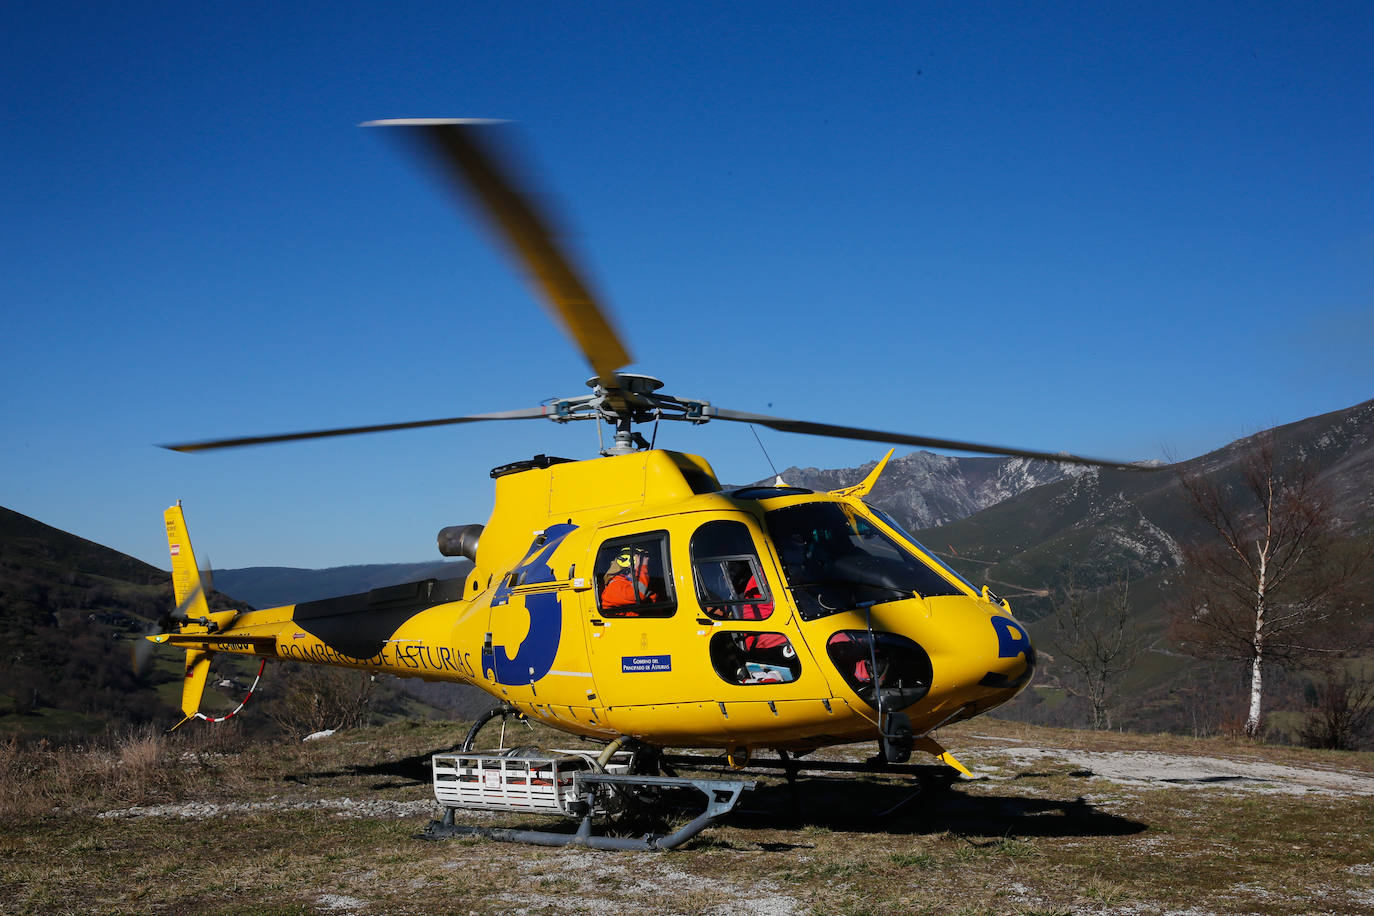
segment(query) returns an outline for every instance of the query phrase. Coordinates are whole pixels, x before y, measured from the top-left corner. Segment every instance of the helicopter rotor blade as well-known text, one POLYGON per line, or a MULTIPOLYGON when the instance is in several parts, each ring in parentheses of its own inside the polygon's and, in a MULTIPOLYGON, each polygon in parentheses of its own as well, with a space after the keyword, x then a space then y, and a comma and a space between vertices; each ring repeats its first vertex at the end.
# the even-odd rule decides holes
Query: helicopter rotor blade
POLYGON ((992 455, 1018 457, 1089 466, 1133 470, 1147 470, 1146 466, 1111 460, 1086 457, 1064 453, 1053 453, 1019 448, 913 435, 783 418, 731 410, 710 406, 703 411, 713 419, 750 423, 786 432, 927 448, 935 448, 992 455))
POLYGON ((614 387, 617 370, 634 362, 606 314, 582 278, 571 257, 559 243, 551 220, 539 210, 531 196, 517 189, 514 157, 498 149, 497 122, 466 119, 398 119, 366 122, 363 126, 405 127, 471 195, 518 260, 531 273, 549 309, 586 358, 604 388, 614 387))
MULTIPOLYGON (((162 623, 165 628, 187 621, 189 617, 188 612, 193 603, 199 598, 203 596, 208 600, 208 589, 203 578, 191 592, 184 597, 162 623)), ((201 575, 206 571, 200 570, 201 575)))
POLYGON ((156 623, 152 623, 136 638, 131 647, 131 662, 133 673, 140 678, 147 672, 155 646, 147 637, 159 635, 163 630, 156 623))
POLYGON ((548 409, 542 406, 493 413, 427 420, 268 435, 243 437, 164 445, 160 446, 169 450, 188 453, 263 444, 400 430, 489 421, 544 418, 548 415, 548 409))

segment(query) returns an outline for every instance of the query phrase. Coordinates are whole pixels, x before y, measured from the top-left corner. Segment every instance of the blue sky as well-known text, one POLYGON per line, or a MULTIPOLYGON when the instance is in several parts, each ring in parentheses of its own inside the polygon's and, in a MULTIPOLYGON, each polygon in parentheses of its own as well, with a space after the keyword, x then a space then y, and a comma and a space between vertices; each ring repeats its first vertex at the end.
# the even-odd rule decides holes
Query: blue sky
MULTIPOLYGON (((365 119, 430 116, 502 117, 519 121, 526 154, 643 371, 666 379, 668 391, 740 410, 1127 459, 1194 456, 1247 433, 1374 397, 1374 6, 1367 4, 939 4, 701 3, 9 4, 0 15, 0 88, 4 101, 0 194, 0 385, 7 446, 0 450, 0 504, 166 567, 160 510, 182 498, 198 551, 219 567, 429 560, 438 527, 487 519, 493 466, 541 452, 587 458, 596 452, 592 424, 490 424, 187 456, 153 448, 154 443, 500 411, 580 392, 588 371, 499 250, 426 169, 365 119)), ((769 467, 746 427, 665 425, 658 443, 706 455, 729 482, 766 477, 769 467)), ((760 430, 776 465, 859 465, 882 449, 760 430)))

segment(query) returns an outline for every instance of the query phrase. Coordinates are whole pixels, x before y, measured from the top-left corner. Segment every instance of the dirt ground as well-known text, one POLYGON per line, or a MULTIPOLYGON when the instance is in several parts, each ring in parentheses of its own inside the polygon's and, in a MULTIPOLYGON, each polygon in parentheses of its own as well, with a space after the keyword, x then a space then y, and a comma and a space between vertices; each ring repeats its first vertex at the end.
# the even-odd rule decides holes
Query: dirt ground
MULTIPOLYGON (((424 726, 345 733, 309 745, 200 756, 192 779, 124 804, 55 805, 41 817, 9 821, 0 841, 0 912, 201 912, 374 914, 379 913, 600 913, 626 911, 693 914, 1073 914, 1374 913, 1374 755, 1271 748, 1244 742, 1051 730, 983 719, 946 731, 941 738, 975 774, 944 789, 922 788, 907 775, 805 775, 793 786, 766 774, 737 810, 675 852, 655 853, 536 847, 475 839, 428 841, 417 838, 439 810, 429 790, 428 757, 450 738, 424 726)), ((566 830, 562 823, 521 815, 461 814, 462 822, 523 829, 566 830)), ((853 760, 872 752, 866 747, 834 755, 853 760)))

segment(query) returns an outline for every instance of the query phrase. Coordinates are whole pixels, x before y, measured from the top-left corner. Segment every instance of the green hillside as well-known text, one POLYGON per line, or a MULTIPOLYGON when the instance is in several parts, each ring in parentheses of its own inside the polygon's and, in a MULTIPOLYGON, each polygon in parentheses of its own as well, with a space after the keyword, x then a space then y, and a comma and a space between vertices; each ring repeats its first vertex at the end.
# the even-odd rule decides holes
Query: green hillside
MULTIPOLYGON (((1071 568, 1079 585, 1099 588, 1122 576, 1132 581, 1157 575, 1182 564, 1180 546, 1204 535, 1203 526, 1181 498, 1179 474, 1206 474, 1227 486, 1239 481, 1239 460, 1256 439, 1251 436, 1167 470, 1149 471, 1100 470, 1031 489, 964 519, 916 533, 935 550, 945 550, 967 575, 1004 593, 1043 590, 1061 582, 1071 568)), ((1278 466, 1290 468, 1306 460, 1332 496, 1336 513, 1356 535, 1368 534, 1374 526, 1374 404, 1374 400, 1351 408, 1272 429, 1278 466)), ((1032 595, 1018 601, 1018 611, 1031 622, 1050 613, 1048 601, 1032 595)))
MULTIPOLYGON (((1056 661, 1065 588, 1070 582, 1096 600, 1122 586, 1128 590, 1133 627, 1145 644, 1137 661, 1121 678, 1118 724, 1131 728, 1211 733, 1229 728, 1246 681, 1240 664, 1204 663, 1180 653, 1168 633, 1169 605, 1180 594, 1184 546, 1208 535, 1204 525, 1184 500, 1179 477, 1190 474, 1212 479, 1223 489, 1239 487, 1242 460, 1259 438, 1253 436, 1159 472, 1098 470, 1031 489, 965 518, 916 534, 973 580, 1008 598, 1044 652, 1037 684, 1008 708, 1009 713, 1035 722, 1083 724, 1084 709, 1056 687, 1066 670, 1056 661)), ((1374 401, 1269 430, 1278 469, 1289 472, 1304 464, 1328 495, 1334 514, 1346 535, 1366 544, 1374 537, 1374 401)), ((1285 670, 1275 667, 1267 674, 1266 691, 1274 699, 1270 721, 1276 736, 1295 739, 1315 688, 1310 670, 1298 666, 1285 670)))
POLYGON ((169 574, 134 559, 0 507, 0 641, 8 649, 0 659, 0 732, 33 732, 52 733, 101 731, 112 722, 148 722, 175 714, 156 688, 172 679, 170 672, 155 672, 143 682, 135 678, 130 659, 132 640, 156 617, 173 604, 169 574))
MULTIPOLYGON (((65 739, 120 731, 149 722, 164 728, 180 720, 182 652, 155 650, 145 671, 135 674, 131 651, 149 625, 174 605, 170 574, 110 549, 59 530, 7 509, 0 508, 0 645, 0 735, 43 736, 65 739)), ((434 685, 419 685, 415 691, 404 691, 396 678, 380 678, 366 687, 369 717, 382 722, 399 716, 449 718, 462 704, 434 685)), ((286 699, 314 684, 299 665, 271 665, 252 707, 255 715, 235 718, 235 727, 255 731, 297 730, 301 724, 292 720, 286 699)), ((251 660, 224 655, 216 658, 203 709, 210 713, 228 711, 241 700, 258 667, 251 660)), ((211 607, 245 609, 249 606, 214 590, 210 595, 211 607)), ((366 675, 344 672, 356 690, 366 675)))

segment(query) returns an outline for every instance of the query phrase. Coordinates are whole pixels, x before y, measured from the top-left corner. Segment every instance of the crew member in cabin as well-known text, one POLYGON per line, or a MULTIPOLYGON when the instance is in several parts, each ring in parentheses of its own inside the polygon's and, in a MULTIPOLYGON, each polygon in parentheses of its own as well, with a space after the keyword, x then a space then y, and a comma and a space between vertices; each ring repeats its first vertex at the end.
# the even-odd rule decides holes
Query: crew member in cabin
MULTIPOLYGON (((660 596, 650 588, 650 558, 647 550, 637 547, 626 547, 620 551, 605 573, 601 595, 601 608, 606 609, 626 609, 639 605, 654 604, 662 600, 660 596)), ((621 611, 626 616, 635 616, 634 611, 621 611)))

